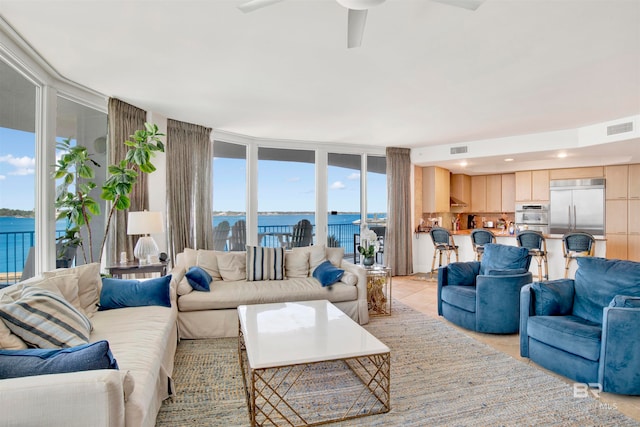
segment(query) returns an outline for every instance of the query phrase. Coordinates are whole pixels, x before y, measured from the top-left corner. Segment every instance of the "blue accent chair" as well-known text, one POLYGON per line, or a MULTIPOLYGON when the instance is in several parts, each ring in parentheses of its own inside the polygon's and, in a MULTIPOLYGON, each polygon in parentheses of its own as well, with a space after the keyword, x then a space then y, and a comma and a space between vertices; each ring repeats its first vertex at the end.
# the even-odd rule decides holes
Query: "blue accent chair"
POLYGON ((528 271, 531 260, 528 249, 520 247, 489 243, 484 245, 484 254, 481 261, 455 262, 438 269, 438 314, 453 323, 467 329, 484 333, 509 334, 518 333, 520 306, 520 290, 524 285, 532 282, 532 274, 528 271))
POLYGON ((575 279, 561 279, 535 283, 523 287, 521 291, 520 338, 520 355, 529 358, 540 366, 581 383, 599 384, 605 392, 630 395, 640 395, 640 266, 638 262, 590 257, 579 257, 575 279))

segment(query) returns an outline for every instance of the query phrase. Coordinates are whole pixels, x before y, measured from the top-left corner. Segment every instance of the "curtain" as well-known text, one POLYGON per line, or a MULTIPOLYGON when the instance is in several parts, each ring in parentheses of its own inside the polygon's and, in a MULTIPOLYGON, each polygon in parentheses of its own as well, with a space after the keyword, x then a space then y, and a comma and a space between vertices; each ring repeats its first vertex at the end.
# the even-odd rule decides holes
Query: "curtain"
MULTIPOLYGON (((146 111, 111 97, 108 104, 108 132, 109 164, 118 164, 125 158, 128 148, 124 143, 136 130, 143 129, 146 118, 146 111)), ((127 259, 133 259, 133 251, 136 236, 127 236, 127 217, 128 211, 140 211, 148 209, 147 174, 141 173, 130 195, 131 203, 129 210, 125 211, 116 210, 112 217, 109 232, 109 239, 110 243, 106 252, 108 265, 118 262, 120 252, 127 252, 127 259)), ((107 209, 112 208, 108 204, 107 209)))
POLYGON ((175 256, 186 248, 201 249, 213 249, 212 202, 212 163, 213 159, 212 142, 210 141, 211 129, 197 125, 169 119, 167 125, 167 144, 166 148, 167 170, 167 206, 169 249, 171 258, 175 261, 175 256))
POLYGON ((409 275, 413 273, 412 258, 412 241, 411 206, 411 172, 410 149, 386 147, 388 206, 387 233, 385 244, 385 257, 394 275, 409 275))

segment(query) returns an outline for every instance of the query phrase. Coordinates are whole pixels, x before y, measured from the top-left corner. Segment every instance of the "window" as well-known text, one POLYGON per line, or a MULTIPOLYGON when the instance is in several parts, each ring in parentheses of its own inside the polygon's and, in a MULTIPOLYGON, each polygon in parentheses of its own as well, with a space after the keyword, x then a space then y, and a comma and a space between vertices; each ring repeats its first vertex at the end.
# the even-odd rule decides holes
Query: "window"
POLYGON ((386 157, 374 156, 368 155, 367 160, 367 223, 370 229, 377 233, 381 248, 377 257, 377 262, 384 262, 384 240, 386 233, 387 203, 386 161, 386 157))
POLYGON ((313 241, 313 227, 315 223, 315 152, 306 150, 293 150, 259 147, 258 152, 258 243, 264 246, 274 247, 279 246, 287 247, 310 246, 313 241))
POLYGON ((0 61, 0 275, 0 285, 14 283, 19 281, 30 253, 30 264, 28 268, 33 276, 35 249, 37 238, 35 231, 35 160, 36 144, 35 123, 37 87, 8 65, 0 61))
POLYGON ((214 146, 213 181, 213 205, 214 249, 219 250, 230 250, 234 249, 243 250, 246 243, 246 190, 247 186, 246 179, 246 146, 237 144, 215 141, 214 146))
POLYGON ((345 247, 345 255, 354 253, 355 247, 355 237, 359 232, 359 225, 361 217, 360 208, 361 155, 328 153, 328 169, 327 173, 328 179, 328 216, 327 247, 345 247))

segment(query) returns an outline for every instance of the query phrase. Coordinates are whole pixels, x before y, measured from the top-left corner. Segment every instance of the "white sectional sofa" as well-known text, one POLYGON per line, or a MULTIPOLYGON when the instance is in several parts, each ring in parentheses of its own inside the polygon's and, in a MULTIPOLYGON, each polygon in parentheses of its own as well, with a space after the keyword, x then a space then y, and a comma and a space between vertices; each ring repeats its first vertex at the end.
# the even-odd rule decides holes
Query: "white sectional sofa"
POLYGON ((270 280, 250 281, 246 280, 246 252, 227 252, 187 249, 176 257, 176 264, 172 270, 173 278, 177 281, 179 334, 181 338, 190 339, 233 337, 238 335, 238 324, 237 309, 238 305, 326 299, 334 304, 353 319, 361 324, 368 323, 366 272, 361 266, 343 262, 344 249, 340 248, 326 248, 322 245, 294 249, 285 253, 285 280, 270 280), (335 266, 346 271, 340 281, 328 287, 323 287, 312 275, 315 268, 327 259, 335 266), (184 275, 192 266, 199 266, 209 273, 213 279, 208 292, 193 290, 184 275))
MULTIPOLYGON (((27 286, 49 288, 62 285, 60 280, 54 277, 77 277, 77 296, 82 308, 92 325, 89 342, 107 340, 120 370, 104 369, 78 372, 21 377, 0 380, 0 426, 49 426, 80 427, 88 426, 121 427, 154 426, 161 403, 169 394, 177 340, 177 307, 175 299, 175 288, 171 293, 171 307, 157 306, 127 307, 97 312, 101 283, 98 264, 91 264, 71 269, 61 269, 0 290, 0 301, 4 302, 27 286)), ((4 350, 21 346, 0 319, 0 343, 4 350)), ((71 286, 60 290, 63 296, 71 300, 67 295, 71 286)))

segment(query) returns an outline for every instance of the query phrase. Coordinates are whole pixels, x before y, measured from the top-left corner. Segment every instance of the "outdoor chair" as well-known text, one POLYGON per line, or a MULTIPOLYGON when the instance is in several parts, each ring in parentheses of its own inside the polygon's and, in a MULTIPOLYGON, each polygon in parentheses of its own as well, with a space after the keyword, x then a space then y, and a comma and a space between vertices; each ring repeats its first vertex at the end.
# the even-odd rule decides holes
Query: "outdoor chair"
POLYGON ((227 241, 229 237, 230 226, 228 221, 222 221, 219 225, 214 228, 214 250, 224 251, 227 245, 227 241))
POLYGON ((231 235, 229 239, 229 247, 230 251, 246 251, 246 222, 243 220, 238 220, 231 228, 231 235))
POLYGON ((308 220, 304 219, 294 225, 290 243, 290 247, 304 247, 312 245, 313 231, 313 226, 308 220))

